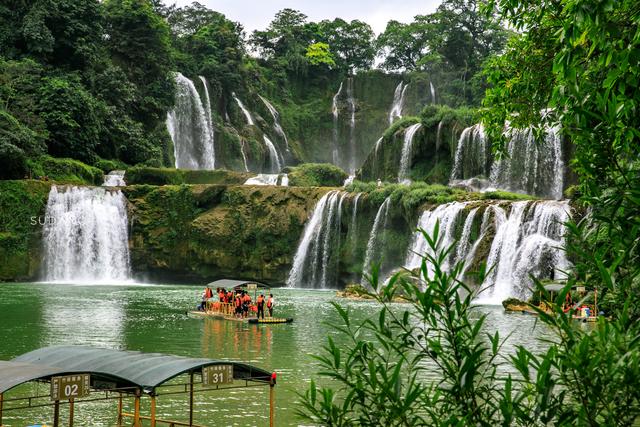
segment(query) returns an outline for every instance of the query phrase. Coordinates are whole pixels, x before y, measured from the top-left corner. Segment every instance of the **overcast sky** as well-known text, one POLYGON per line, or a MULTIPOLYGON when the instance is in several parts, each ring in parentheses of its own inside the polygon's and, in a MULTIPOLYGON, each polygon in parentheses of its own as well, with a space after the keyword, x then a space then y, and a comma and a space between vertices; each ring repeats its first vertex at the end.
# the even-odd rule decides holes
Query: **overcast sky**
MULTIPOLYGON (((225 14, 231 20, 240 22, 244 27, 247 35, 256 29, 265 29, 273 18, 277 11, 287 8, 299 10, 308 16, 310 21, 317 21, 339 17, 349 21, 354 19, 358 19, 369 24, 377 34, 382 32, 389 20, 396 20, 402 22, 410 22, 415 15, 433 13, 442 0, 439 0, 326 0, 199 0, 200 3, 211 9, 225 14)), ((193 0, 164 0, 165 4, 175 4, 182 6, 190 4, 193 0)))

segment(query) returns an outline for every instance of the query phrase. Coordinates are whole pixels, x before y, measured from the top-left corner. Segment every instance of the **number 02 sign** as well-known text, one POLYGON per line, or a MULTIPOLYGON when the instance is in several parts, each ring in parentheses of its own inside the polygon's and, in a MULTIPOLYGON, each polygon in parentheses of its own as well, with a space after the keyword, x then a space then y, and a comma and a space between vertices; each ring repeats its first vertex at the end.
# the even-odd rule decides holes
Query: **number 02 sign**
POLYGON ((51 378, 51 399, 55 401, 58 400, 68 400, 88 396, 90 392, 90 374, 75 374, 77 375, 60 376, 51 378))
POLYGON ((212 366, 207 366, 202 368, 202 381, 204 385, 213 385, 228 384, 233 383, 233 365, 214 365, 212 366))

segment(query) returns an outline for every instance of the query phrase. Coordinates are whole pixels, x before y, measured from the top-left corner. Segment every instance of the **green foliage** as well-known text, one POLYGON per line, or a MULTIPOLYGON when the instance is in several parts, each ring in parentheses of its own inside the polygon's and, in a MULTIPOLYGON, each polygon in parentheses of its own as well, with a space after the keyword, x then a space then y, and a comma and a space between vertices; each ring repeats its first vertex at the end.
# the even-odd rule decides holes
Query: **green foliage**
POLYGON ((27 173, 27 166, 26 157, 24 151, 14 145, 1 140, 0 141, 0 162, 3 166, 0 172, 0 179, 22 179, 27 173))
POLYGON ((306 163, 295 167, 288 168, 289 185, 305 187, 311 186, 338 187, 342 185, 347 177, 347 173, 335 165, 329 164, 306 163))
POLYGON ((489 191, 482 193, 482 198, 485 199, 508 200, 528 200, 537 199, 537 197, 524 194, 507 192, 509 191, 495 190, 497 191, 489 191))
POLYGON ((29 174, 32 179, 41 179, 45 177, 49 180, 57 183, 95 185, 101 185, 103 181, 103 172, 99 169, 70 158, 56 158, 48 156, 41 156, 41 157, 29 160, 28 163, 29 174))
POLYGON ((124 163, 120 161, 116 160, 106 159, 100 159, 93 165, 97 168, 103 171, 105 174, 114 170, 126 170, 128 166, 124 163))
POLYGON ((126 180, 129 185, 138 185, 142 184, 155 185, 205 184, 241 184, 252 175, 251 174, 222 170, 187 170, 163 168, 138 166, 127 168, 126 176, 126 180))
POLYGON ((308 46, 305 56, 309 61, 310 65, 324 65, 330 68, 336 65, 330 52, 328 44, 319 42, 320 43, 314 43, 308 46))

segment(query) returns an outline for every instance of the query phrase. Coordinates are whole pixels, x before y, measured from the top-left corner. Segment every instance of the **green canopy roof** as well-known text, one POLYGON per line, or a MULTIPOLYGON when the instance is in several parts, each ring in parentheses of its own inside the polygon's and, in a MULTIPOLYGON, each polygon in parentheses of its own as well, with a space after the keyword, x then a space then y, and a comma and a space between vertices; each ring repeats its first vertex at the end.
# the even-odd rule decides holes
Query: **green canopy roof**
MULTIPOLYGON (((242 363, 202 358, 191 358, 153 353, 144 353, 133 351, 125 351, 77 346, 53 346, 36 350, 17 357, 12 361, 36 365, 42 368, 46 376, 47 368, 56 369, 60 372, 87 373, 105 378, 113 378, 120 379, 118 387, 133 385, 140 388, 146 393, 153 394, 156 387, 179 375, 187 373, 198 372, 205 366, 233 364, 234 379, 269 382, 271 373, 261 369, 242 363)), ((0 391, 2 388, 2 377, 0 377, 0 391)))
POLYGON ((253 280, 245 280, 225 279, 221 279, 209 283, 207 286, 213 288, 220 288, 218 287, 227 288, 232 288, 241 287, 250 284, 257 284, 259 288, 269 288, 269 286, 263 283, 253 280))

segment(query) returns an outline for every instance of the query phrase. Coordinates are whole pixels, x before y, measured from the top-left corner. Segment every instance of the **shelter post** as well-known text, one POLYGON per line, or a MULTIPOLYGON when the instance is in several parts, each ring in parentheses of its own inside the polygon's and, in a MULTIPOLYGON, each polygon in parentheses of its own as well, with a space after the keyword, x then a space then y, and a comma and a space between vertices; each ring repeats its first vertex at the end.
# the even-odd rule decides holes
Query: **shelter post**
POLYGON ((134 427, 141 427, 140 418, 140 389, 137 389, 136 392, 135 396, 134 409, 134 427))
POLYGON ((69 427, 73 427, 74 419, 74 399, 70 399, 69 402, 69 427))
POLYGON ((59 427, 59 400, 56 400, 54 404, 54 422, 53 427, 59 427))
POLYGON ((3 417, 3 395, 4 394, 0 393, 0 427, 3 425, 2 419, 3 417))
POLYGON ((194 386, 194 374, 192 371, 190 374, 190 378, 189 399, 189 427, 193 426, 193 414, 194 386))
POLYGON ((272 374, 271 380, 269 385, 270 393, 270 402, 269 421, 269 425, 270 427, 274 427, 275 409, 275 379, 273 375, 272 374))
POLYGON ((156 397, 155 395, 151 395, 151 400, 150 419, 151 427, 156 427, 156 397))
POLYGON ((118 405, 118 411, 117 422, 117 426, 120 427, 122 426, 122 419, 123 405, 123 401, 122 394, 123 393, 119 392, 118 405))

